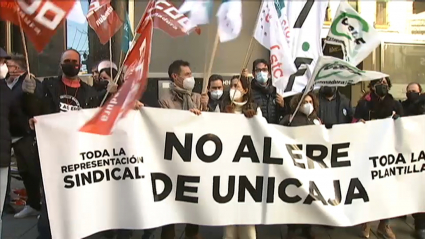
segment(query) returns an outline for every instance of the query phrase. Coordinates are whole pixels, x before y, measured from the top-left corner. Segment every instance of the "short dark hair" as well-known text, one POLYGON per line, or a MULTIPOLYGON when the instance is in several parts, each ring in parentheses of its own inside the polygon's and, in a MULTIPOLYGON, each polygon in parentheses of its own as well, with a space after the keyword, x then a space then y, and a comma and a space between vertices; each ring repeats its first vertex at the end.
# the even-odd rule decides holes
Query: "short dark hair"
MULTIPOLYGON (((260 58, 262 59, 256 59, 253 63, 252 69, 252 73, 254 73, 255 73, 256 66, 261 63, 265 64, 266 65, 267 65, 269 71, 270 71, 270 67, 269 63, 266 59, 260 58)), ((255 78, 255 75, 253 74, 254 76, 255 78)))
MULTIPOLYGON (((369 89, 372 89, 377 83, 381 82, 382 79, 378 79, 370 81, 369 85, 368 86, 369 89)), ((387 82, 389 88, 391 89, 392 85, 391 81, 389 77, 385 77, 385 79, 387 82)))
POLYGON ((18 65, 21 70, 27 71, 27 67, 26 60, 25 56, 24 56, 20 54, 16 54, 12 55, 10 60, 14 62, 18 65))
POLYGON ((208 86, 206 87, 210 88, 210 84, 215 81, 220 80, 222 82, 223 82, 223 78, 222 76, 217 74, 214 74, 210 76, 208 82, 208 86))
POLYGON ((170 79, 172 80, 172 74, 180 74, 181 70, 181 66, 185 66, 190 67, 190 66, 189 62, 182 60, 177 60, 170 64, 170 65, 168 69, 168 74, 170 79))
POLYGON ((421 91, 423 90, 421 85, 419 83, 415 82, 412 82, 408 84, 406 88, 407 91, 407 87, 408 88, 412 85, 417 85, 419 89, 419 92, 423 92, 421 91))
POLYGON ((64 54, 65 53, 69 51, 72 51, 78 54, 80 62, 81 60, 81 56, 80 52, 79 52, 76 50, 72 48, 70 48, 66 50, 62 53, 61 57, 61 61, 64 54))

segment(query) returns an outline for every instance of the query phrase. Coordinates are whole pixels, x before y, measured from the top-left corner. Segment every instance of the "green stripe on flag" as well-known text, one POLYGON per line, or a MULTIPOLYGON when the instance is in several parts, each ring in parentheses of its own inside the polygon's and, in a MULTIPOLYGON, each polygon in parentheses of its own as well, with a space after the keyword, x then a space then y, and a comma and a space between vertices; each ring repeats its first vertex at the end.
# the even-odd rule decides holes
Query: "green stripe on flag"
POLYGON ((123 25, 124 30, 123 32, 123 36, 122 40, 121 49, 125 55, 129 49, 130 42, 132 41, 133 37, 133 35, 130 24, 128 14, 126 14, 126 19, 123 25))

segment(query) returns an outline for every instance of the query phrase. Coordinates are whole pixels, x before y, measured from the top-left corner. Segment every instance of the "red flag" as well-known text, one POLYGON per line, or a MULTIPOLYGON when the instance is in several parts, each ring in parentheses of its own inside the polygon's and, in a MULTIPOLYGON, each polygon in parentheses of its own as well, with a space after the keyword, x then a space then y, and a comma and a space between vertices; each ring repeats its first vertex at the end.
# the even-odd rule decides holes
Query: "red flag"
POLYGON ((109 135, 118 120, 125 116, 128 112, 134 108, 136 100, 140 99, 146 87, 149 69, 149 65, 151 53, 151 44, 153 28, 153 24, 152 21, 148 21, 142 31, 140 36, 132 48, 129 56, 126 61, 128 67, 125 72, 124 79, 124 83, 117 93, 104 105, 96 115, 83 126, 79 131, 83 132, 104 135, 109 135))
MULTIPOLYGON (((191 24, 189 18, 183 14, 181 14, 175 6, 170 2, 166 0, 161 0, 153 1, 155 0, 150 0, 146 9, 144 15, 142 19, 146 19, 149 15, 152 17, 154 24, 154 28, 159 29, 163 31, 172 37, 177 37, 186 36, 192 32, 185 29, 190 29, 191 24)), ((143 22, 136 31, 139 33, 143 27, 143 22)), ((197 27, 193 29, 200 35, 200 29, 197 27)))
POLYGON ((111 38, 121 27, 123 23, 119 17, 110 4, 110 0, 95 0, 91 2, 88 14, 87 15, 87 21, 91 28, 95 31, 98 36, 100 40, 101 44, 106 44, 111 38))
POLYGON ((32 1, 12 0, 6 1, 0 0, 0 18, 6 21, 9 21, 19 27, 21 21, 22 28, 29 40, 33 43, 35 48, 38 52, 42 51, 56 32, 57 28, 62 25, 67 15, 72 9, 75 3, 75 0, 42 0, 32 1))

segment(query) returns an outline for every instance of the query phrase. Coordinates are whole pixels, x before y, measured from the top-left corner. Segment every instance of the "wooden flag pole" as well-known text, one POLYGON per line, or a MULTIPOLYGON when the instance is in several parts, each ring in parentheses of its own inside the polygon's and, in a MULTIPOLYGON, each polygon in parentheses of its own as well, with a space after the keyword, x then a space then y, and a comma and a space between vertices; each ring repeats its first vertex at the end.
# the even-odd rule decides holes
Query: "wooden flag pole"
MULTIPOLYGON (((210 59, 208 68, 206 74, 206 76, 204 76, 204 79, 208 79, 205 77, 207 77, 211 74, 214 61, 219 41, 219 35, 218 28, 216 34, 215 39, 213 45, 213 47, 210 59)), ((201 92, 205 93, 207 92, 208 80, 204 80, 203 85, 203 91, 201 92)))
POLYGON ((19 14, 19 9, 17 9, 18 18, 20 30, 22 43, 23 43, 24 52, 27 68, 28 75, 31 76, 29 62, 28 56, 28 52, 27 48, 26 41, 24 33, 22 26, 21 18, 19 14))

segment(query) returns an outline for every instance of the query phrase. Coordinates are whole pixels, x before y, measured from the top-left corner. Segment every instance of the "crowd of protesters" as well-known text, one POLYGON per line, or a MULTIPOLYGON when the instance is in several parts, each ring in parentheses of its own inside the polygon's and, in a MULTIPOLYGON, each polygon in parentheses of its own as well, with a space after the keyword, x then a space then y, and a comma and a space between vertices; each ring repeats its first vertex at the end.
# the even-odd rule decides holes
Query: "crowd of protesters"
MULTIPOLYGON (((351 101, 338 91, 337 87, 322 87, 316 92, 310 92, 304 97, 300 94, 284 99, 271 83, 270 66, 267 60, 257 59, 252 63, 252 80, 245 68, 241 75, 232 76, 230 91, 224 91, 223 77, 217 74, 210 75, 207 88, 208 92, 201 94, 194 92, 195 80, 188 62, 181 60, 174 61, 168 68, 170 83, 169 91, 158 101, 161 108, 184 110, 200 115, 202 111, 243 114, 248 118, 258 115, 265 118, 268 123, 294 127, 309 125, 324 125, 329 128, 336 124, 347 124, 389 118, 397 119, 401 117, 425 114, 425 96, 419 83, 409 83, 406 88, 407 99, 400 103, 389 93, 392 86, 390 78, 377 79, 370 82, 368 90, 361 98, 355 108, 351 105, 351 101), (299 104, 299 110, 294 112, 299 104)), ((34 127, 34 116, 99 107, 103 99, 115 94, 123 82, 116 65, 109 61, 103 61, 92 68, 93 84, 89 85, 80 79, 81 55, 76 51, 71 49, 64 52, 60 60, 61 75, 40 81, 28 73, 25 57, 17 55, 10 56, 0 48, 0 208, 0 215, 4 207, 5 212, 12 213, 8 200, 10 192, 10 165, 12 148, 16 159, 19 173, 26 190, 27 198, 25 207, 15 214, 15 218, 38 216, 38 225, 39 239, 50 239, 51 237, 45 197, 42 194, 42 178, 34 127)), ((256 225, 229 225, 224 228, 223 239, 256 239, 256 225)), ((311 225, 288 225, 288 238, 315 238, 311 225)), ((172 239, 176 237, 174 225, 167 225, 159 229, 145 230, 142 239, 150 239, 156 230, 161 230, 161 239, 172 239)), ((377 234, 388 239, 395 239, 396 235, 390 227, 391 219, 384 219, 379 222, 377 234)), ((425 214, 414 214, 416 238, 425 239, 425 214)), ((132 238, 132 230, 111 230, 98 233, 107 238, 132 238)), ((198 225, 187 224, 185 230, 185 238, 196 239, 201 238, 198 225)), ((363 223, 361 227, 361 236, 369 239, 370 223, 363 223)), ((144 105, 137 100, 134 107, 138 109, 144 105)))

